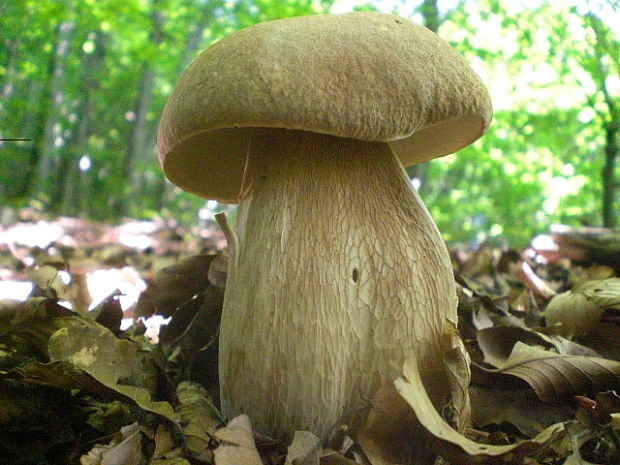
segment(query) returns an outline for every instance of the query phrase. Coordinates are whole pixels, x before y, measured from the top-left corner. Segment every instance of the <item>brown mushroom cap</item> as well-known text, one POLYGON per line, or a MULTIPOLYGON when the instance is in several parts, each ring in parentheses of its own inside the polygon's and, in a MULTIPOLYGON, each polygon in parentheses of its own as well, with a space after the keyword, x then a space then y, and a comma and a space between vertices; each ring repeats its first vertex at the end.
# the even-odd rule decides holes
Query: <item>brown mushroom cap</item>
POLYGON ((247 151, 255 127, 268 127, 301 130, 369 141, 388 142, 403 164, 407 166, 452 153, 472 143, 486 131, 492 116, 491 103, 485 86, 460 55, 434 33, 405 19, 381 13, 356 12, 343 15, 317 15, 269 21, 241 30, 221 40, 203 52, 182 74, 163 112, 158 133, 158 157, 168 178, 179 187, 203 197, 225 202, 237 202, 247 151))

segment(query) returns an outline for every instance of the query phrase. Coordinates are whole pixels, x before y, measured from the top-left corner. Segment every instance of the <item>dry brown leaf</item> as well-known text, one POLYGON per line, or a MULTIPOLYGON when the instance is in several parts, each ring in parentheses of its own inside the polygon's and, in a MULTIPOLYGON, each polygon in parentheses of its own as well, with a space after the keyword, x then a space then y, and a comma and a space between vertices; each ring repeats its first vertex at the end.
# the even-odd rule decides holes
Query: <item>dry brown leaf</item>
POLYGON ((551 349, 553 345, 546 336, 527 329, 514 327, 493 327, 482 329, 478 332, 477 337, 478 344, 484 356, 484 361, 494 366, 499 367, 504 365, 508 359, 514 347, 517 342, 522 342, 529 345, 536 345, 551 349))
POLYGON ((211 263, 208 272, 208 279, 211 285, 219 287, 225 287, 228 273, 228 255, 219 254, 215 257, 211 263))
POLYGON ((143 439, 145 435, 150 437, 152 432, 141 426, 136 423, 123 427, 117 437, 113 438, 109 445, 96 445, 86 454, 80 458, 81 465, 132 465, 144 463, 145 458, 143 452, 143 439))
POLYGON ((574 413, 570 407, 562 404, 546 404, 539 400, 529 388, 519 389, 503 389, 496 387, 487 388, 473 385, 469 388, 472 408, 472 421, 479 428, 492 424, 500 425, 505 422, 515 426, 525 437, 533 437, 552 424, 573 419, 574 413))
POLYGON ((214 452, 216 465, 264 465, 257 450, 254 442, 250 420, 247 415, 241 415, 232 419, 226 427, 222 428, 215 433, 216 438, 222 442, 214 452))
POLYGON ((560 325, 559 331, 561 335, 569 337, 580 336, 593 332, 600 324, 601 317, 605 309, 620 309, 620 278, 610 278, 602 280, 582 282, 571 290, 555 297, 550 301, 545 311, 546 322, 549 326, 560 325))
POLYGON ((578 292, 582 293, 597 306, 602 309, 613 309, 620 310, 620 278, 611 278, 602 280, 588 281, 584 282, 573 288, 573 292, 578 292))
POLYGON ((434 409, 426 392, 418 370, 417 363, 414 359, 410 359, 405 362, 403 370, 403 377, 397 379, 394 383, 397 390, 412 408, 418 420, 437 440, 438 451, 444 458, 456 465, 464 464, 494 464, 500 461, 507 462, 511 460, 517 462, 518 458, 536 453, 565 432, 562 425, 554 425, 546 429, 533 439, 513 445, 501 446, 494 446, 476 443, 468 439, 452 429, 434 409))
POLYGON ((545 318, 548 326, 559 326, 558 331, 561 335, 570 338, 575 336, 587 334, 594 330, 599 323, 603 312, 601 308, 587 298, 584 294, 569 291, 558 295, 551 300, 545 310, 545 318))
POLYGON ((556 295, 556 292, 547 285, 534 271, 526 261, 521 261, 517 275, 526 288, 531 290, 546 301, 556 295))
POLYGON ((168 316, 172 315, 176 309, 197 294, 204 291, 210 284, 208 278, 209 269, 215 255, 197 255, 186 258, 171 266, 166 267, 157 272, 152 282, 140 296, 134 315, 136 318, 140 316, 148 317, 157 314, 168 316))
POLYGON ((337 452, 329 451, 325 453, 320 457, 320 465, 358 465, 359 462, 345 457, 337 452))
POLYGON ((552 402, 585 392, 597 392, 615 388, 620 380, 620 362, 596 357, 568 355, 563 355, 517 342, 509 358, 495 370, 481 369, 487 373, 499 375, 510 375, 521 379, 530 385, 543 402, 552 402))
POLYGON ((585 274, 587 280, 601 280, 610 278, 614 277, 614 271, 611 267, 603 265, 593 265, 584 270, 585 274))
POLYGON ((222 425, 219 419, 219 415, 212 402, 205 388, 197 383, 189 381, 183 381, 177 387, 176 393, 179 403, 177 410, 181 417, 185 439, 187 449, 191 452, 193 458, 206 462, 212 462, 212 438, 219 427, 222 425))
POLYGON ((292 443, 288 448, 288 453, 286 458, 285 465, 319 465, 319 457, 321 450, 321 441, 313 433, 306 431, 295 431, 292 443))

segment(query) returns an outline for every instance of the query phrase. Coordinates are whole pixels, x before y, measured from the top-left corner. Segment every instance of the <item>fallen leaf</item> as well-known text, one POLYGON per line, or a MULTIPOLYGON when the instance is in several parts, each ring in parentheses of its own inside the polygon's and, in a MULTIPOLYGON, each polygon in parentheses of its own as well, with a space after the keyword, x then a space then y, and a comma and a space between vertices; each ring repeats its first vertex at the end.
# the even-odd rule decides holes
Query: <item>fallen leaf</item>
POLYGON ((563 336, 571 338, 575 336, 587 334, 597 327, 604 311, 584 294, 579 292, 568 291, 554 297, 547 306, 544 312, 546 322, 548 326, 559 326, 559 333, 563 336))
POLYGON ((347 458, 340 454, 331 450, 320 456, 320 465, 359 465, 360 462, 347 458))
POLYGON ((517 342, 509 358, 504 362, 499 364, 496 370, 480 368, 489 374, 502 376, 509 375, 519 378, 529 384, 543 402, 555 402, 583 392, 597 392, 616 388, 620 379, 620 362, 596 357, 563 355, 517 342))
POLYGON ((530 389, 515 389, 487 388, 473 385, 469 388, 472 410, 472 421, 479 428, 494 424, 499 425, 505 422, 514 426, 526 437, 533 437, 550 425, 572 419, 574 415, 573 409, 565 405, 559 404, 547 404, 540 401, 530 389))
POLYGON ((215 437, 222 442, 214 452, 216 465, 264 465, 256 448, 252 433, 252 429, 249 417, 246 415, 241 415, 232 419, 226 427, 222 428, 216 432, 215 437))
POLYGON ((227 278, 228 270, 228 255, 219 254, 212 261, 209 267, 208 275, 208 279, 211 285, 218 287, 225 287, 227 278))
POLYGON ((471 441, 450 427, 434 409, 422 382, 415 359, 410 359, 405 362, 402 377, 395 380, 394 385, 399 393, 411 407, 420 423, 424 426, 426 430, 436 438, 438 451, 442 457, 457 465, 474 464, 493 464, 512 461, 518 462, 519 458, 535 454, 565 432, 562 424, 550 426, 534 438, 514 445, 496 446, 481 444, 471 441))
POLYGON ((517 275, 526 288, 531 290, 546 301, 556 295, 556 292, 547 285, 534 271, 526 261, 521 261, 517 275))
POLYGON ((543 335, 524 328, 512 327, 503 327, 501 326, 482 329, 478 332, 477 337, 478 344, 483 353, 485 362, 497 367, 503 366, 508 359, 516 343, 521 342, 530 345, 536 345, 551 349, 554 345, 543 335))
POLYGON ((154 412, 172 420, 179 418, 168 402, 156 402, 151 400, 151 393, 155 386, 148 386, 149 378, 143 364, 138 356, 138 345, 130 341, 119 339, 104 327, 87 318, 80 317, 81 325, 62 328, 57 331, 50 337, 48 349, 51 361, 62 361, 70 363, 76 367, 82 369, 102 384, 134 400, 139 406, 145 410, 154 412))
POLYGON ((93 309, 88 314, 88 316, 96 321, 103 326, 110 330, 112 333, 117 334, 120 330, 121 324, 123 317, 123 311, 120 303, 119 298, 122 295, 120 291, 116 290, 102 301, 93 309))
POLYGON ((215 255, 195 255, 182 260, 175 264, 164 268, 157 272, 145 291, 140 295, 135 312, 135 317, 146 317, 158 314, 169 316, 173 314, 177 308, 189 300, 195 295, 204 291, 209 285, 208 272, 215 255))
POLYGON ((160 459, 154 459, 148 464, 151 465, 191 465, 190 462, 183 458, 179 457, 175 458, 165 459, 158 458, 160 459))
POLYGON ((135 424, 121 428, 120 440, 114 438, 109 445, 96 445, 86 454, 81 457, 80 461, 81 465, 134 465, 144 463, 147 458, 143 452, 144 445, 143 445, 145 429, 135 424))
POLYGON ((321 441, 313 433, 306 431, 295 431, 292 442, 288 449, 285 465, 319 465, 319 456, 321 449, 321 441))
POLYGON ((187 447, 193 457, 199 460, 207 462, 211 461, 213 454, 211 448, 213 444, 216 431, 223 425, 219 418, 219 414, 215 408, 206 390, 200 384, 192 382, 181 382, 177 387, 176 391, 179 402, 177 410, 181 417, 187 447))

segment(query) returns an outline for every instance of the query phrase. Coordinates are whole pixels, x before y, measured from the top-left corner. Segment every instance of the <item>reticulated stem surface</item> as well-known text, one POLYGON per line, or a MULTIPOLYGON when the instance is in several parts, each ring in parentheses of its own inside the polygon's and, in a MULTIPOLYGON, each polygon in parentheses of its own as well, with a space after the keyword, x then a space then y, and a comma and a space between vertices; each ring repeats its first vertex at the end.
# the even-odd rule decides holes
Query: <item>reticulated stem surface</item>
POLYGON ((343 414, 358 407, 364 398, 372 399, 378 387, 399 377, 405 357, 415 350, 424 375, 441 376, 447 320, 456 323, 456 298, 448 253, 433 222, 388 144, 366 142, 298 131, 257 129, 251 144, 237 219, 238 250, 228 278, 220 337, 220 374, 223 414, 229 417, 247 412, 256 429, 278 436, 290 435, 296 430, 308 430, 323 438, 343 414))

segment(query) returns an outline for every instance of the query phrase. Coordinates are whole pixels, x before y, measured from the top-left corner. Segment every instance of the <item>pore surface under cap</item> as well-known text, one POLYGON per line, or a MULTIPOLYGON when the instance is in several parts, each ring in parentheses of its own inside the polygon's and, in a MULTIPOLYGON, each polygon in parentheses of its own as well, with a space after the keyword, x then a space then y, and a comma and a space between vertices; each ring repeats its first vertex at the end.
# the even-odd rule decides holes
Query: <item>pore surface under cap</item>
POLYGON ((370 141, 388 142, 405 166, 452 153, 476 140, 484 133, 491 119, 491 104, 484 85, 463 59, 445 42, 432 32, 405 19, 380 13, 356 12, 343 15, 316 15, 265 22, 239 31, 221 40, 202 53, 181 76, 164 110, 158 132, 158 155, 165 172, 172 182, 184 189, 204 197, 226 202, 235 202, 240 188, 248 145, 255 127, 269 127, 301 130, 370 141))

